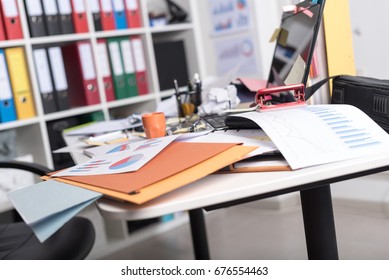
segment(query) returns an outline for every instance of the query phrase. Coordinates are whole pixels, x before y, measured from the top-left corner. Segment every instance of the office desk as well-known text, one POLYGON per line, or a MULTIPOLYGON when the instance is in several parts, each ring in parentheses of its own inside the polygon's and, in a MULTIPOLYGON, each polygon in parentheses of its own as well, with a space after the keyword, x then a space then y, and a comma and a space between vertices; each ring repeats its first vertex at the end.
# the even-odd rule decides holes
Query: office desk
POLYGON ((308 256, 309 259, 337 259, 338 255, 330 188, 330 184, 341 181, 389 170, 389 151, 377 155, 301 169, 296 171, 268 172, 232 174, 213 174, 147 203, 142 205, 137 205, 119 202, 106 198, 100 199, 97 203, 100 212, 106 219, 135 220, 150 218, 181 211, 189 210, 193 242, 196 259, 206 259, 210 258, 202 209, 212 210, 297 191, 300 192, 308 256))

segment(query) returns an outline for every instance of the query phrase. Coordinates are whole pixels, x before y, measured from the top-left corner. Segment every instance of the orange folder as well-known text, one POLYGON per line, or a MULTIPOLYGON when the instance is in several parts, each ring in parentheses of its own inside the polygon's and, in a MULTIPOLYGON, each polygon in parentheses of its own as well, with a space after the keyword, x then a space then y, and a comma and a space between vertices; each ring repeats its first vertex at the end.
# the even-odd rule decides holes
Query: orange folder
MULTIPOLYGON (((240 160, 248 153, 257 148, 227 143, 189 143, 173 142, 152 160, 138 171, 127 173, 108 175, 62 177, 54 179, 62 182, 100 192, 109 197, 138 204, 141 204, 202 178, 236 161, 240 160)), ((49 179, 49 177, 44 177, 44 179, 49 179)))

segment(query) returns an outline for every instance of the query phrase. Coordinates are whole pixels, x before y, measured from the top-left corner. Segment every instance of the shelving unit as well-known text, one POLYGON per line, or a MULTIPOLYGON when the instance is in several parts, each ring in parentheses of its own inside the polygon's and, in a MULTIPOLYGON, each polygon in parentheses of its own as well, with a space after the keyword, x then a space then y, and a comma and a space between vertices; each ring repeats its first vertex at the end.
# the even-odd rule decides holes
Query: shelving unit
POLYGON ((30 37, 25 5, 23 0, 17 0, 24 39, 0 41, 0 49, 15 47, 23 47, 25 51, 36 111, 36 117, 4 123, 0 123, 0 133, 12 129, 16 130, 17 138, 16 149, 20 156, 24 154, 32 154, 35 162, 54 168, 55 163, 51 152, 53 148, 50 144, 48 132, 48 123, 74 117, 87 116, 98 111, 106 120, 124 117, 132 113, 140 113, 154 110, 161 98, 169 96, 173 93, 172 89, 161 92, 158 77, 153 44, 158 41, 184 40, 185 50, 187 54, 188 76, 193 77, 194 73, 202 73, 204 68, 201 64, 200 51, 196 42, 199 38, 198 33, 195 29, 196 23, 196 8, 195 0, 176 0, 175 2, 188 12, 187 22, 163 26, 151 27, 148 16, 150 12, 169 14, 166 2, 158 0, 139 0, 143 26, 138 28, 131 28, 118 30, 100 31, 95 31, 89 0, 85 2, 87 19, 89 32, 40 37, 30 37), (48 114, 44 114, 33 58, 33 48, 38 46, 53 45, 60 45, 85 40, 91 43, 97 77, 97 81, 100 98, 100 103, 95 105, 73 108, 48 114), (111 101, 106 100, 103 81, 98 65, 100 62, 97 53, 97 40, 101 38, 122 37, 125 36, 139 36, 143 44, 147 73, 149 93, 145 95, 111 101))

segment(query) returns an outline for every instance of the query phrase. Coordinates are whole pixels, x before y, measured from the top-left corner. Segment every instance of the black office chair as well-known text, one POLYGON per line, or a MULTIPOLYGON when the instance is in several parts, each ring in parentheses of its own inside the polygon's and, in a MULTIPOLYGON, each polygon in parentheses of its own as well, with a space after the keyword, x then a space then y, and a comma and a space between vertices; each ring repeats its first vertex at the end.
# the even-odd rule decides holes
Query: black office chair
MULTIPOLYGON (((68 260, 72 259, 76 260, 85 259, 91 251, 95 241, 95 230, 91 221, 82 217, 74 217, 48 239, 42 243, 38 240, 28 225, 23 222, 16 222, 0 224, 0 259, 7 260, 55 260, 68 260)), ((34 163, 30 163, 14 161, 0 161, 0 168, 10 168, 28 171, 40 176, 47 174, 51 170, 43 166, 34 163)))

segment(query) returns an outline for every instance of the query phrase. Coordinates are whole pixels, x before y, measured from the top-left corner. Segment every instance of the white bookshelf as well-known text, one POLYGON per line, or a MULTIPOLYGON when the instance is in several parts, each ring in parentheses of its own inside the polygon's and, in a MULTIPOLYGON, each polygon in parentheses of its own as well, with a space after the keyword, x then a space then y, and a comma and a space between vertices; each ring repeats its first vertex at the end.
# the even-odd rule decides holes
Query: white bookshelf
POLYGON ((0 41, 0 48, 24 47, 28 66, 36 111, 37 116, 26 120, 18 120, 0 124, 0 132, 12 129, 16 130, 18 137, 17 144, 18 157, 25 153, 32 154, 35 162, 54 168, 47 128, 47 122, 59 120, 70 117, 79 116, 96 112, 101 112, 106 120, 114 116, 128 115, 134 112, 138 113, 155 110, 156 106, 162 97, 169 96, 173 91, 160 92, 157 69, 155 60, 153 43, 160 38, 167 40, 183 39, 185 44, 186 52, 190 54, 188 62, 188 71, 190 76, 197 72, 201 74, 204 68, 201 64, 199 56, 201 55, 196 42, 199 37, 195 27, 196 20, 193 14, 197 14, 195 0, 176 0, 175 2, 188 12, 187 22, 156 27, 150 27, 148 17, 149 12, 154 11, 169 14, 165 1, 147 0, 140 0, 143 26, 139 28, 130 28, 123 30, 101 31, 94 31, 93 19, 89 9, 87 0, 85 2, 87 10, 88 26, 89 32, 40 37, 30 37, 25 7, 23 0, 17 0, 24 38, 17 40, 0 41), (32 56, 32 48, 35 46, 51 44, 55 45, 70 42, 80 41, 85 39, 91 43, 95 64, 99 92, 101 102, 96 105, 72 108, 68 110, 44 114, 40 94, 38 88, 37 79, 32 56), (102 38, 128 36, 138 35, 142 39, 147 69, 148 86, 150 92, 146 95, 139 96, 107 102, 101 76, 98 67, 99 60, 97 56, 97 39, 102 38))

